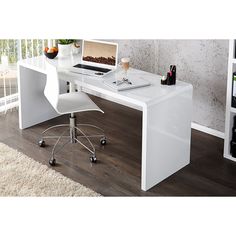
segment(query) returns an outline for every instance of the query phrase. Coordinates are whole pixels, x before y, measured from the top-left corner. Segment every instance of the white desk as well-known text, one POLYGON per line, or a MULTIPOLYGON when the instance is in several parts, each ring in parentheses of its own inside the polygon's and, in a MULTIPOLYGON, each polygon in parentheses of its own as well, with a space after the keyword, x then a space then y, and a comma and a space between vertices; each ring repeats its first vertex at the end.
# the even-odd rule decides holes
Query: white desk
MULTIPOLYGON (((131 69, 129 73, 129 77, 142 77, 151 82, 151 86, 136 89, 117 92, 108 87, 103 83, 103 79, 94 77, 76 74, 67 71, 68 67, 79 62, 79 57, 73 57, 66 59, 57 59, 51 60, 59 70, 64 70, 62 78, 67 81, 73 82, 79 86, 83 91, 142 111, 142 159, 141 182, 141 189, 145 191, 149 189, 175 172, 187 165, 190 161, 191 118, 192 104, 192 85, 178 81, 176 86, 166 86, 160 85, 160 76, 135 69, 131 69)), ((19 109, 19 123, 20 129, 24 129, 50 119, 58 115, 47 101, 43 92, 46 80, 45 59, 43 56, 33 58, 20 61, 18 63, 19 109)), ((116 73, 106 75, 115 79, 116 73)))

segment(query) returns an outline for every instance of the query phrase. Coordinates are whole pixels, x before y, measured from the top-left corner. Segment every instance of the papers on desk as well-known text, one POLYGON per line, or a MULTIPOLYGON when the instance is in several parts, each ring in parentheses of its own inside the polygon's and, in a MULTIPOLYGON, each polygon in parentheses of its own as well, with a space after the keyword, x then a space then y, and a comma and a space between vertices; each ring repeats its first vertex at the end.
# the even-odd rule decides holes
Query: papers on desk
POLYGON ((138 78, 132 78, 127 80, 123 79, 116 80, 113 78, 105 78, 104 80, 104 84, 108 86, 117 91, 121 91, 125 90, 138 88, 151 85, 150 84, 150 82, 146 80, 141 77, 136 77, 138 78))

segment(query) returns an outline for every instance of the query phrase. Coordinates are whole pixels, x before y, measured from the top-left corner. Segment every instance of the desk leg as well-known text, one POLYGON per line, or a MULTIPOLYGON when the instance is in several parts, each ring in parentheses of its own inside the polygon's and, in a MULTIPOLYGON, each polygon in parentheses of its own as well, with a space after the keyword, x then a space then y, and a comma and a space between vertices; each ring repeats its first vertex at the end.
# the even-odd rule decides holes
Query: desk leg
POLYGON ((58 115, 48 101, 44 95, 44 89, 46 82, 46 75, 42 73, 26 68, 22 66, 18 65, 18 83, 19 105, 19 128, 24 129, 29 127, 40 123, 58 116, 58 115))
POLYGON ((157 103, 150 104, 143 108, 143 118, 142 141, 142 170, 141 189, 146 191, 185 166, 190 163, 190 150, 191 128, 192 97, 192 89, 191 87, 179 94, 174 94, 164 100, 157 103))

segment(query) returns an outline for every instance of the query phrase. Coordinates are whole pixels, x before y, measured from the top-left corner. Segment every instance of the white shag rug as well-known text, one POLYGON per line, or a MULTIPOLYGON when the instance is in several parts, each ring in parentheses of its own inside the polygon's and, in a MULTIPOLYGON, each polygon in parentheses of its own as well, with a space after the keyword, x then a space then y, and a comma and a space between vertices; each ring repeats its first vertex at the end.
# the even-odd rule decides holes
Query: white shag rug
POLYGON ((86 187, 66 177, 50 168, 45 165, 39 163, 25 155, 10 147, 0 142, 0 196, 40 196, 44 197, 53 196, 101 196, 101 195, 86 187))

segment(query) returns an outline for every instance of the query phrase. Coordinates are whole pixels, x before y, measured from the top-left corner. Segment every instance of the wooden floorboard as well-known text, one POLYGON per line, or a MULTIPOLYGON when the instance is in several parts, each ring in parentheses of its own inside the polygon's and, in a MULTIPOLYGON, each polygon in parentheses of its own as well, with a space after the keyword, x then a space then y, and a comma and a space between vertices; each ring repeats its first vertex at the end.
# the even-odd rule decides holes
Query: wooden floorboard
MULTIPOLYGON (((138 111, 98 98, 92 97, 99 107, 105 111, 105 114, 94 112, 86 112, 77 114, 78 123, 90 123, 99 126, 105 130, 108 142, 105 147, 100 146, 98 138, 93 140, 97 151, 98 163, 94 164, 90 163, 88 152, 83 148, 77 144, 68 144, 57 156, 58 165, 54 169, 66 176, 106 196, 236 196, 236 163, 223 158, 223 140, 218 138, 192 129, 191 152, 191 163, 187 166, 146 192, 140 190, 141 180, 141 135, 142 113, 138 111)), ((0 116, 0 141, 24 153, 39 162, 48 165, 48 161, 52 148, 53 140, 51 140, 45 148, 38 147, 37 142, 40 137, 40 133, 49 126, 69 122, 68 116, 62 116, 24 130, 18 130, 18 111, 16 110, 0 116)), ((54 134, 59 134, 61 130, 57 130, 54 134)))

